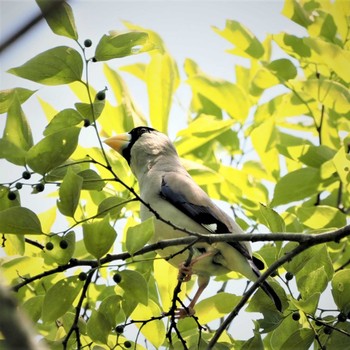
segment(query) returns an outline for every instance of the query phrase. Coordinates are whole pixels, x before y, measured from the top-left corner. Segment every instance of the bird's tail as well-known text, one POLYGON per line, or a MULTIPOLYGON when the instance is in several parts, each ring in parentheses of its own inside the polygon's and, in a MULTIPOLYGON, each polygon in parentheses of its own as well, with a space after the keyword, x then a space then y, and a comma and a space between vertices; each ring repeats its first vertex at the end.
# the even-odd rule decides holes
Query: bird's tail
MULTIPOLYGON (((265 281, 260 284, 260 285, 262 289, 271 299, 274 303, 278 311, 282 312, 282 305, 281 301, 279 297, 275 291, 267 281, 265 281)), ((255 275, 258 277, 260 277, 260 272, 252 260, 249 262, 255 275)))

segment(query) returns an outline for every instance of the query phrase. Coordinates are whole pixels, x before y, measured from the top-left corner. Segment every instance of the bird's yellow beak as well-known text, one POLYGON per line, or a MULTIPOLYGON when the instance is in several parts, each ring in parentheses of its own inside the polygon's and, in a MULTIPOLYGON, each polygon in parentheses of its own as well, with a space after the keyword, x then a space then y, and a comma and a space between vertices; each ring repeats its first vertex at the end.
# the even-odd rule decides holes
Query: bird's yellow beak
POLYGON ((119 153, 122 154, 123 149, 125 149, 130 142, 131 140, 131 135, 127 133, 123 133, 125 134, 119 134, 109 138, 103 141, 105 143, 110 147, 119 153))

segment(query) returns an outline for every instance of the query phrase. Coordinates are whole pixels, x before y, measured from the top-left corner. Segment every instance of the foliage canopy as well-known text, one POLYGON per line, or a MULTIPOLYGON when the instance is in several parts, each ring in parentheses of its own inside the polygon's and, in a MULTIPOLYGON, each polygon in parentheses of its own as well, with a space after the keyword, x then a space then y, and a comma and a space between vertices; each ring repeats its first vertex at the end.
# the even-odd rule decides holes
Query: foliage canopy
MULTIPOLYGON (((270 349, 307 348, 350 349, 350 263, 349 230, 338 239, 332 233, 348 224, 350 209, 350 69, 350 2, 344 1, 285 0, 283 14, 304 28, 308 36, 300 37, 284 32, 268 36, 262 42, 242 23, 228 19, 223 29, 213 28, 215 32, 234 46, 227 53, 245 58, 245 65, 235 65, 235 81, 213 78, 189 58, 184 62, 185 82, 181 81, 177 64, 156 32, 125 22, 126 31, 104 34, 95 47, 93 58, 86 57, 94 48, 86 47, 80 42, 71 7, 64 2, 55 13, 42 12, 53 33, 67 37, 67 45, 51 48, 7 72, 60 91, 68 86, 75 94, 78 102, 59 111, 42 101, 43 111, 48 119, 41 140, 34 143, 30 126, 31 114, 28 119, 21 105, 39 92, 20 87, 0 92, 0 112, 7 114, 5 128, 0 143, 0 157, 17 166, 13 182, 0 184, 0 229, 5 256, 1 258, 1 272, 35 325, 38 332, 53 349, 90 347, 96 349, 126 348, 130 343, 138 349, 145 349, 136 328, 154 348, 168 347, 194 349, 249 349, 270 349), (148 124, 167 133, 170 110, 179 84, 188 84, 192 92, 188 125, 178 133, 175 144, 184 164, 197 183, 214 199, 231 203, 237 222, 247 231, 269 229, 271 241, 281 233, 283 238, 271 243, 266 242, 256 253, 269 267, 276 261, 282 262, 269 270, 265 278, 275 272, 273 284, 283 301, 284 313, 278 313, 260 289, 248 300, 246 311, 262 313, 263 317, 254 321, 254 336, 248 340, 233 339, 229 331, 220 328, 220 320, 240 305, 242 297, 225 291, 205 298, 198 304, 195 316, 180 320, 175 319, 176 303, 190 293, 193 283, 177 285, 177 271, 164 261, 156 258, 156 246, 145 246, 153 234, 153 220, 139 223, 139 201, 137 185, 124 159, 103 149, 101 138, 116 132, 126 132, 135 126, 148 124), (145 83, 149 104, 149 119, 141 113, 120 72, 130 73, 145 83), (41 213, 20 195, 25 188, 33 189, 31 196, 49 195, 57 201, 54 206, 41 213), (103 63, 108 89, 97 93, 88 81, 89 72, 103 63), (111 60, 138 54, 149 55, 148 63, 137 63, 114 70, 111 60), (95 147, 83 147, 79 141, 87 134, 87 128, 92 129, 96 138, 95 147), (324 309, 321 298, 329 288, 337 311, 324 309), (276 45, 284 52, 282 56, 274 59, 273 50, 276 45), (323 232, 332 232, 324 241, 317 241, 323 232), (302 240, 302 236, 315 238, 311 245, 302 240), (110 104, 108 94, 114 94, 117 105, 110 104), (289 241, 293 233, 302 233, 296 239, 289 241), (291 258, 283 264, 281 259, 287 254, 291 258), (204 327, 209 322, 210 331, 204 327)), ((217 279, 222 283, 241 277, 233 273, 217 279)), ((48 0, 37 0, 39 7, 44 10, 48 0)))

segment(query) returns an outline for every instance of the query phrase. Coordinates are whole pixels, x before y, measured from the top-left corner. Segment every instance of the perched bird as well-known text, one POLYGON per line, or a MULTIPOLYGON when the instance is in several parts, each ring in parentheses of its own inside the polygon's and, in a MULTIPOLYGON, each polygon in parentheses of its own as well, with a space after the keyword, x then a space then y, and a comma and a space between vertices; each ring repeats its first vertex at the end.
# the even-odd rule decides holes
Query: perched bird
MULTIPOLYGON (((127 161, 139 184, 140 190, 140 197, 162 218, 180 228, 184 228, 189 231, 204 234, 242 234, 242 230, 231 217, 221 210, 195 182, 182 165, 179 157, 174 146, 168 137, 162 133, 152 128, 143 126, 135 128, 128 133, 114 136, 103 141, 109 146, 120 153, 127 161)), ((232 271, 239 272, 250 280, 254 281, 261 275, 257 266, 264 264, 253 256, 249 242, 220 242, 215 244, 198 243, 192 248, 193 256, 190 264, 187 268, 184 264, 189 254, 186 250, 180 254, 176 254, 184 247, 175 246, 167 248, 158 252, 162 257, 174 256, 168 261, 176 267, 182 266, 181 272, 187 275, 198 274, 198 290, 187 309, 191 313, 200 295, 207 285, 211 276, 222 275, 232 271)), ((185 232, 178 230, 166 223, 157 219, 155 225, 154 241, 187 236, 185 232)), ((268 282, 264 281, 260 286, 272 300, 278 310, 282 310, 281 300, 268 282)), ((140 214, 143 221, 154 215, 146 206, 141 204, 140 214)))

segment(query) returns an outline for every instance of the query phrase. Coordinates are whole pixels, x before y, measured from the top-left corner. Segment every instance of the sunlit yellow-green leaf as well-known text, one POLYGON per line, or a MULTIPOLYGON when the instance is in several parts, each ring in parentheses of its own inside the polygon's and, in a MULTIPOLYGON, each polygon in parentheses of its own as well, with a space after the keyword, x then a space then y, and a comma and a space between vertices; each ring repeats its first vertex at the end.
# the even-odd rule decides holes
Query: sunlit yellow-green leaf
POLYGON ((349 268, 344 270, 337 271, 332 280, 332 293, 335 302, 339 309, 346 314, 350 311, 350 293, 348 293, 350 286, 350 272, 349 268))
POLYGON ((224 316, 232 310, 237 304, 240 300, 241 297, 235 295, 230 293, 226 293, 222 292, 224 293, 219 293, 213 296, 203 300, 199 302, 196 306, 196 315, 201 323, 205 324, 214 320, 220 318, 224 316))
POLYGON ((339 113, 346 113, 350 111, 350 92, 346 87, 339 83, 335 81, 324 79, 309 79, 305 81, 292 82, 293 87, 298 90, 314 98, 315 100, 329 108, 330 108, 339 113))
POLYGON ((250 105, 249 100, 244 91, 239 86, 225 80, 219 80, 210 78, 204 75, 198 75, 189 78, 187 82, 195 92, 204 96, 229 114, 234 119, 243 122, 247 117, 250 105))
POLYGON ((252 141, 254 148, 259 155, 262 162, 267 171, 275 178, 278 178, 280 172, 279 161, 279 155, 278 151, 276 147, 279 141, 279 137, 277 129, 272 117, 261 124, 252 131, 251 136, 252 141))
POLYGON ((305 2, 301 2, 296 0, 286 0, 284 3, 284 8, 283 6, 282 14, 296 23, 302 26, 307 28, 312 22, 311 17, 311 10, 310 12, 306 9, 305 2))
POLYGON ((298 217, 303 224, 308 227, 312 229, 328 228, 334 228, 341 227, 346 225, 346 215, 338 209, 334 207, 326 206, 320 206, 308 207, 301 207, 297 209, 297 213, 298 217))
POLYGON ((173 95, 179 84, 179 75, 176 63, 172 57, 167 53, 162 54, 156 53, 151 56, 151 60, 146 69, 146 80, 149 102, 150 118, 152 126, 156 129, 162 132, 166 132, 168 127, 168 121, 173 95))
POLYGON ((252 34, 250 30, 241 23, 237 21, 231 20, 227 20, 225 28, 221 30, 213 26, 214 31, 226 39, 230 42, 235 45, 235 49, 230 50, 231 53, 241 55, 244 57, 260 58, 264 53, 264 49, 262 45, 258 39, 252 34))
MULTIPOLYGON (((137 322, 137 325, 140 329, 141 333, 146 337, 146 339, 150 341, 155 348, 159 348, 163 343, 165 339, 165 328, 164 324, 162 320, 153 320, 152 322, 148 322, 143 325, 137 322)), ((151 319, 152 317, 156 317, 160 315, 162 311, 157 304, 153 301, 149 299, 148 305, 146 306, 142 304, 138 304, 138 305, 132 314, 132 318, 135 320, 151 319)))
POLYGON ((304 41, 311 49, 317 53, 317 62, 321 63, 326 65, 338 75, 343 80, 348 83, 350 82, 350 73, 348 67, 348 63, 350 60, 350 51, 342 49, 341 47, 337 45, 323 40, 319 38, 305 38, 304 41))
POLYGON ((137 303, 141 303, 146 306, 147 306, 149 302, 148 295, 148 288, 147 283, 145 279, 142 274, 136 271, 130 270, 124 270, 119 272, 121 279, 119 286, 127 293, 128 297, 133 299, 137 303))
POLYGON ((216 139, 220 135, 229 129, 234 124, 234 120, 217 120, 214 116, 206 115, 202 115, 197 118, 185 129, 181 130, 177 135, 182 138, 176 142, 176 148, 179 154, 179 155, 183 155, 194 150, 199 147, 206 144, 211 140, 216 139))
POLYGON ((344 147, 342 147, 336 154, 333 159, 333 164, 346 190, 350 188, 350 158, 346 151, 344 147))

